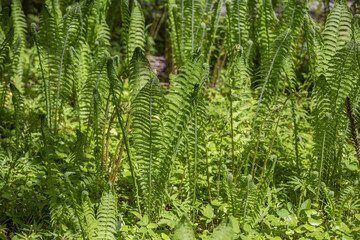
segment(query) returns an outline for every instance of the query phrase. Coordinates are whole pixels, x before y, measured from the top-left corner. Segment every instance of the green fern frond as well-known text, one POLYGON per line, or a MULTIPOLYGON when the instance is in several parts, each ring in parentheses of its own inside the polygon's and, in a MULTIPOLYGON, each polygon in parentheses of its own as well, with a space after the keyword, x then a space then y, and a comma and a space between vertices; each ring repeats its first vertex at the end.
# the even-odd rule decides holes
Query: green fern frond
POLYGON ((358 92, 359 84, 358 80, 359 74, 359 67, 357 63, 357 44, 353 42, 349 42, 332 57, 329 61, 329 68, 325 75, 321 75, 315 83, 315 100, 317 105, 314 113, 316 117, 314 140, 315 140, 315 153, 318 159, 318 168, 320 172, 320 180, 327 182, 331 174, 334 175, 338 165, 341 160, 343 139, 346 134, 344 132, 348 130, 347 125, 348 121, 344 112, 345 101, 347 97, 354 103, 358 96, 358 92), (324 175, 327 178, 323 179, 324 175))
POLYGON ((267 58, 270 54, 271 48, 271 44, 276 37, 275 30, 276 32, 276 25, 278 21, 272 6, 272 1, 270 0, 264 0, 261 4, 261 8, 259 14, 259 16, 256 23, 256 27, 255 31, 257 35, 257 43, 260 49, 261 56, 267 58))
POLYGON ((321 57, 321 53, 323 46, 323 40, 322 36, 319 32, 318 29, 313 22, 313 21, 309 15, 308 14, 305 18, 304 25, 305 34, 306 38, 307 50, 309 58, 310 64, 310 71, 312 75, 313 79, 315 79, 318 77, 318 73, 317 69, 319 69, 319 65, 318 63, 322 60, 318 59, 321 57))
POLYGON ((127 44, 127 58, 126 58, 128 62, 130 61, 136 48, 138 47, 143 51, 144 51, 145 43, 145 21, 143 13, 140 4, 135 1, 131 15, 129 29, 127 44))
POLYGON ((110 239, 108 240, 115 239, 114 233, 115 234, 116 233, 117 211, 117 202, 115 193, 113 188, 111 186, 108 191, 103 193, 99 207, 97 213, 98 229, 96 238, 99 239, 110 239))
MULTIPOLYGON (((207 39, 205 44, 202 43, 202 46, 204 54, 204 58, 205 62, 209 63, 212 51, 213 51, 213 46, 215 42, 219 27, 220 23, 221 16, 222 2, 221 0, 216 0, 214 4, 213 11, 210 15, 211 15, 211 19, 210 24, 211 28, 207 35, 207 39)), ((202 41, 206 41, 203 38, 202 41)))
POLYGON ((14 84, 10 83, 10 87, 12 95, 12 100, 14 108, 14 112, 15 132, 15 143, 17 147, 20 147, 20 143, 21 137, 22 134, 24 129, 24 125, 20 124, 23 122, 24 116, 24 102, 23 97, 22 97, 20 92, 14 84))
MULTIPOLYGON (((11 74, 12 71, 10 71, 6 68, 12 69, 11 63, 12 64, 11 58, 12 52, 11 46, 13 41, 13 30, 11 30, 7 33, 5 38, 1 44, 0 51, 0 73, 2 76, 6 76, 6 74, 11 74)), ((7 94, 9 90, 9 80, 11 79, 2 78, 0 82, 0 107, 2 107, 6 104, 7 94)))
POLYGON ((298 36, 298 35, 301 30, 303 24, 304 18, 304 17, 307 13, 306 12, 307 8, 305 3, 303 1, 299 0, 288 0, 281 14, 282 15, 280 21, 281 23, 280 32, 282 32, 289 28, 290 28, 293 35, 294 36, 298 36))
POLYGON ((142 190, 146 211, 150 216, 152 211, 160 206, 157 202, 160 198, 156 196, 156 183, 161 167, 160 162, 164 157, 163 153, 165 148, 163 143, 162 128, 163 103, 164 99, 161 87, 157 78, 153 76, 140 91, 132 104, 133 119, 132 121, 134 149, 136 153, 136 157, 135 157, 138 168, 139 185, 142 190))
POLYGON ((227 9, 228 32, 229 44, 229 48, 232 49, 237 45, 241 46, 247 49, 247 45, 249 40, 250 34, 250 27, 248 5, 248 0, 233 0, 227 3, 226 7, 227 9))
POLYGON ((264 106, 268 110, 271 103, 274 98, 275 100, 278 93, 279 86, 281 82, 281 71, 283 67, 283 63, 287 56, 289 48, 289 44, 291 36, 291 32, 289 28, 287 30, 280 34, 274 41, 271 46, 270 53, 266 59, 261 69, 260 75, 262 76, 262 81, 259 99, 257 105, 256 111, 253 123, 253 130, 254 128, 258 117, 261 113, 264 106))
POLYGON ((206 78, 208 70, 208 65, 204 66, 201 64, 199 55, 194 55, 190 61, 180 69, 180 74, 177 75, 171 87, 166 99, 166 105, 167 113, 164 124, 165 142, 169 147, 167 150, 166 156, 170 157, 171 161, 168 159, 164 159, 161 165, 163 166, 161 176, 158 184, 160 189, 164 189, 168 178, 170 177, 172 165, 177 156, 182 140, 185 136, 187 128, 194 114, 197 98, 206 78))
POLYGON ((130 94, 129 92, 130 98, 129 96, 130 105, 139 92, 155 75, 155 74, 151 68, 150 64, 148 60, 144 55, 141 49, 142 48, 137 47, 134 52, 131 60, 129 66, 129 86, 130 94))
POLYGON ((130 18, 131 14, 130 12, 129 1, 127 0, 122 0, 120 3, 121 23, 121 37, 120 35, 121 43, 121 49, 124 54, 125 52, 125 56, 126 56, 128 43, 129 32, 130 24, 130 18))
POLYGON ((181 37, 180 39, 181 34, 180 29, 180 25, 177 16, 177 11, 180 9, 175 0, 170 0, 168 1, 169 11, 169 22, 168 26, 169 30, 170 38, 172 49, 172 56, 174 64, 178 66, 181 66, 182 62, 181 43, 181 37))
POLYGON ((95 215, 93 207, 88 195, 88 192, 84 191, 82 193, 82 201, 83 223, 87 238, 90 239, 94 239, 97 233, 98 229, 98 223, 95 217, 95 215))
POLYGON ((112 58, 109 58, 107 62, 107 73, 110 84, 110 94, 112 95, 112 99, 115 109, 118 120, 122 133, 123 140, 125 144, 125 148, 127 155, 127 156, 129 163, 130 170, 133 182, 135 186, 135 196, 137 199, 137 203, 139 211, 140 211, 140 203, 138 190, 138 186, 135 173, 135 167, 131 157, 128 140, 127 133, 125 129, 124 122, 121 114, 121 110, 119 106, 122 90, 122 83, 117 76, 113 65, 114 61, 112 58))
POLYGON ((320 64, 323 72, 327 72, 326 71, 328 67, 328 63, 335 53, 339 50, 344 47, 347 42, 350 41, 352 33, 351 26, 352 18, 352 14, 347 4, 346 0, 336 0, 335 4, 327 18, 324 31, 323 30, 324 46, 323 54, 322 60, 320 64))
POLYGON ((20 1, 21 0, 13 0, 12 3, 11 7, 12 13, 11 12, 12 17, 14 32, 14 46, 16 46, 17 50, 15 51, 18 59, 19 60, 15 61, 14 68, 20 80, 22 80, 23 70, 23 63, 21 58, 22 58, 24 53, 24 49, 26 45, 26 35, 27 27, 26 23, 25 16, 22 10, 22 5, 20 1))

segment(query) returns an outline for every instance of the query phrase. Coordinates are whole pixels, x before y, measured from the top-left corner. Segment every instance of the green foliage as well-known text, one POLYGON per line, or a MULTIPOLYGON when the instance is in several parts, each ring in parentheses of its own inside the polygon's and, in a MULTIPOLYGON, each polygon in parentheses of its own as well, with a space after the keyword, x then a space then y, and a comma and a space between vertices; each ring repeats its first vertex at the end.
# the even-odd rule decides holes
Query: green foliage
POLYGON ((171 0, 164 2, 152 1, 48 0, 41 4, 27 5, 29 1, 2 1, 0 10, 0 239, 292 239, 360 239, 359 134, 360 67, 359 42, 360 33, 357 0, 350 9, 346 0, 336 0, 330 12, 325 1, 325 10, 314 8, 314 1, 286 0, 249 1, 245 0, 171 0))

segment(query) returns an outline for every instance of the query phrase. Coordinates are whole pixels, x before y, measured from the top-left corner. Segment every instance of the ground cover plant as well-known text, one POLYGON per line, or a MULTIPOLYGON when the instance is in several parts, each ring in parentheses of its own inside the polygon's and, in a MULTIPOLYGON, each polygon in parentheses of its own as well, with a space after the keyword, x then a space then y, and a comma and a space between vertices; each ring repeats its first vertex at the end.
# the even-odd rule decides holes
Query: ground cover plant
POLYGON ((251 0, 170 0, 166 1, 108 0, 1 0, 0 5, 0 239, 297 239, 360 239, 360 152, 359 147, 360 55, 359 50, 360 32, 359 1, 251 0))

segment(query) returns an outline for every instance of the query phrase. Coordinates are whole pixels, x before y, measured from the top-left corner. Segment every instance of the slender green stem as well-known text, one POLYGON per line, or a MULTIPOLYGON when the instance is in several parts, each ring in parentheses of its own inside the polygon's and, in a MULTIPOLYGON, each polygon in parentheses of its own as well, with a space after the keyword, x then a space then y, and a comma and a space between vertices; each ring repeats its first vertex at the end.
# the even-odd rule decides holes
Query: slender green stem
MULTIPOLYGON (((72 23, 73 19, 71 19, 66 33, 61 55, 60 62, 59 72, 58 77, 56 94, 56 98, 55 115, 55 131, 53 132, 57 133, 57 117, 59 100, 60 92, 60 87, 62 71, 63 65, 64 55, 68 38, 69 33, 72 23)), ((78 3, 76 3, 75 14, 77 13, 78 3)))
POLYGON ((114 71, 115 71, 112 65, 112 59, 109 59, 107 64, 108 76, 110 83, 110 90, 112 94, 113 98, 113 102, 115 107, 116 116, 117 116, 122 133, 125 145, 125 147, 129 163, 129 165, 133 182, 134 182, 136 194, 138 209, 141 214, 140 202, 139 197, 138 187, 135 174, 134 166, 132 161, 130 152, 129 148, 129 144, 126 131, 125 130, 124 126, 124 122, 121 115, 120 114, 121 110, 118 104, 119 102, 116 96, 114 89, 114 81, 116 81, 114 78, 114 71))

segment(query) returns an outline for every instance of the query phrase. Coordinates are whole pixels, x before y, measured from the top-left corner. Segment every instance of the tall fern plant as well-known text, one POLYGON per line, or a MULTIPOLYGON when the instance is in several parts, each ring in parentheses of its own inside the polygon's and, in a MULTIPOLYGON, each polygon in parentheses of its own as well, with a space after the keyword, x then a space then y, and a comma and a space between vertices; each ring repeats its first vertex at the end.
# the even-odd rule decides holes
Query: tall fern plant
MULTIPOLYGON (((351 102, 356 102, 359 95, 359 65, 357 64, 358 48, 356 37, 353 32, 352 21, 352 15, 347 5, 346 1, 336 1, 336 2, 327 19, 323 35, 322 51, 313 51, 313 55, 318 59, 316 69, 320 74, 313 74, 316 76, 314 98, 316 104, 315 119, 315 155, 317 159, 317 169, 319 173, 319 181, 323 181, 329 183, 334 183, 334 179, 338 172, 342 157, 348 129, 348 120, 344 112, 346 99, 349 98, 351 102)), ((313 46, 317 46, 314 38, 310 39, 313 46)))

